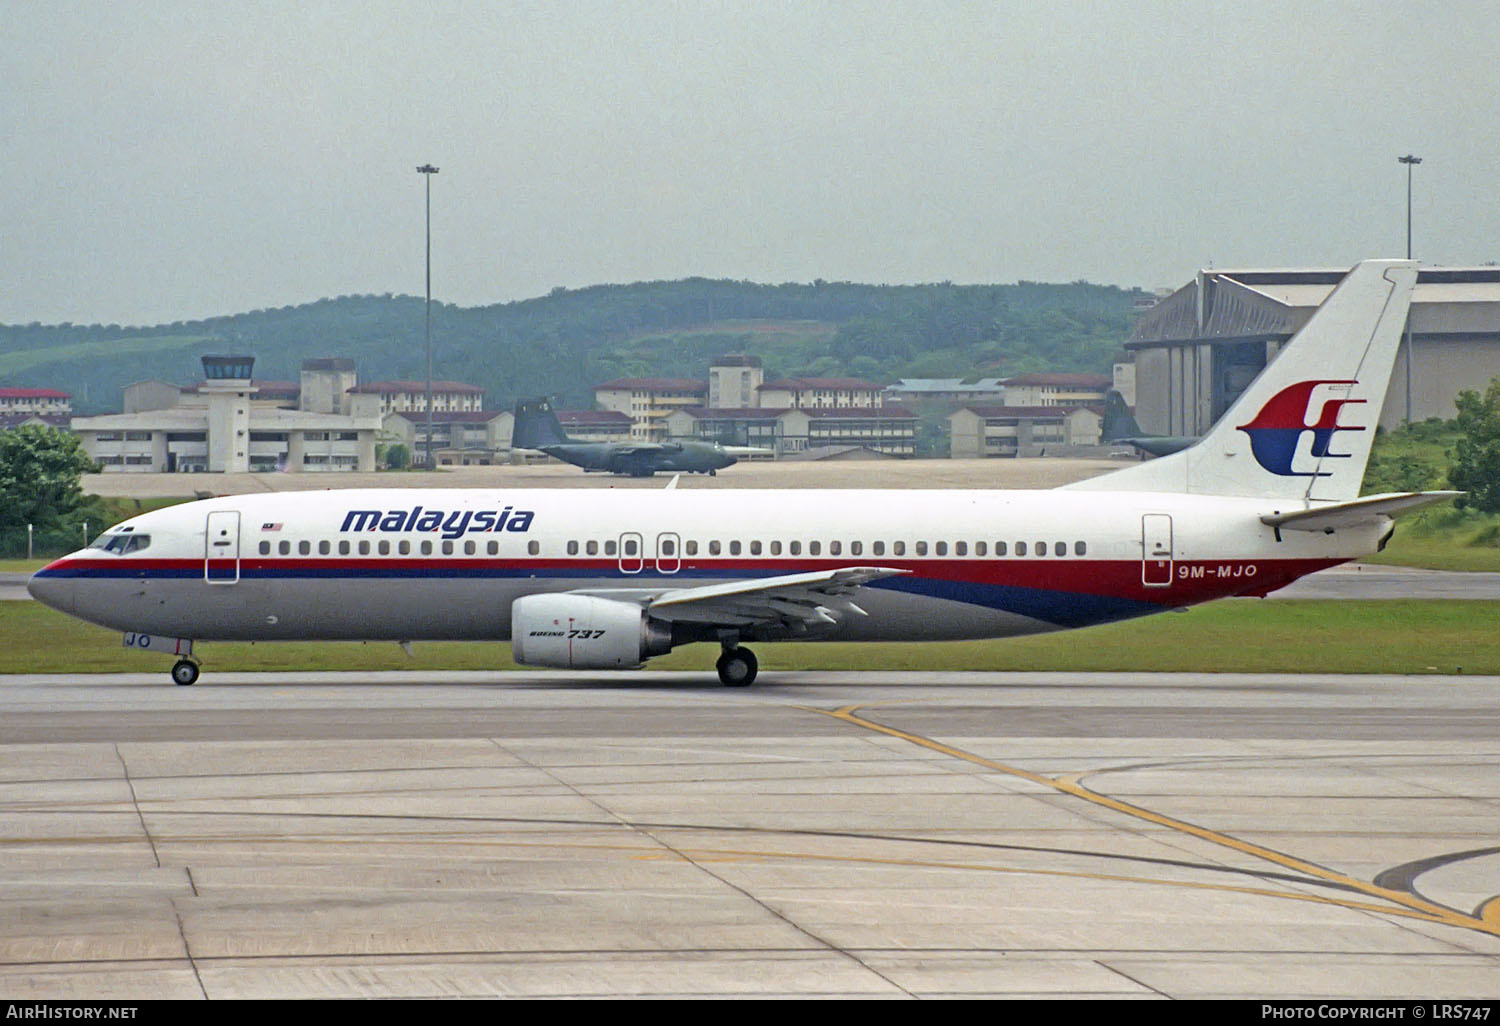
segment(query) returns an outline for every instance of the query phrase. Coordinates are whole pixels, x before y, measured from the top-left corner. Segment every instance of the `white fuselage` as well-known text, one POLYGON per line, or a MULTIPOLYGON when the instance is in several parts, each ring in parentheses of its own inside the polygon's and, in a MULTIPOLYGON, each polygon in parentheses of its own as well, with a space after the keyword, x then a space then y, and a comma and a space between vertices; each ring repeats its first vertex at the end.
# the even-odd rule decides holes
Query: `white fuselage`
POLYGON ((100 546, 52 562, 32 580, 33 594, 59 609, 113 629, 204 640, 389 639, 508 639, 511 605, 518 597, 549 592, 610 590, 638 600, 676 588, 855 566, 888 567, 907 571, 862 588, 857 606, 868 615, 847 617, 817 638, 837 640, 935 640, 1006 636, 1106 622, 1233 595, 1263 594, 1311 572, 1374 550, 1388 522, 1325 534, 1275 531, 1259 521, 1275 504, 1265 499, 1103 491, 399 490, 329 491, 215 498, 145 514, 112 529, 100 546), (110 544, 127 536, 150 539, 145 545, 110 544))

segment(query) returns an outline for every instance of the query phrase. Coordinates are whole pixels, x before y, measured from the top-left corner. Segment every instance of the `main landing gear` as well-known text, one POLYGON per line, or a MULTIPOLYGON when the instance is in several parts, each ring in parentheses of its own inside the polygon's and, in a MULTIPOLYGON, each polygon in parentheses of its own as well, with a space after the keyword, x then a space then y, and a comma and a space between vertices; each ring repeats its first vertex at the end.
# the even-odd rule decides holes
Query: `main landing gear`
POLYGON ((191 660, 184 658, 177 661, 171 669, 171 676, 175 684, 182 686, 191 686, 197 681, 200 671, 198 664, 191 660))
POLYGON ((716 663, 716 668, 721 681, 725 686, 740 687, 751 685, 758 673, 758 662, 753 652, 746 648, 737 645, 733 647, 726 647, 716 663))

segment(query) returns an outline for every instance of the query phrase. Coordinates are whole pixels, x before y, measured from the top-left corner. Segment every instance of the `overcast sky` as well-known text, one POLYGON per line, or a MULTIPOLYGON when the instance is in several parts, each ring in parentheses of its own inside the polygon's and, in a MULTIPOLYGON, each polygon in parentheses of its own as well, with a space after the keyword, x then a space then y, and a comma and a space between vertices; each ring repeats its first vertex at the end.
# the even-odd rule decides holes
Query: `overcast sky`
POLYGON ((1436 264, 1500 261, 1500 5, 1490 0, 1372 2, 790 2, 261 2, 4 0, 0 98, 0 321, 148 324, 292 304, 348 293, 423 293, 423 162, 442 168, 432 180, 433 294, 439 300, 471 306, 540 295, 553 288, 698 275, 762 281, 991 282, 1076 280, 1152 288, 1181 285, 1201 266, 1348 265, 1364 257, 1405 255, 1406 176, 1396 157, 1415 152, 1415 256, 1436 264))

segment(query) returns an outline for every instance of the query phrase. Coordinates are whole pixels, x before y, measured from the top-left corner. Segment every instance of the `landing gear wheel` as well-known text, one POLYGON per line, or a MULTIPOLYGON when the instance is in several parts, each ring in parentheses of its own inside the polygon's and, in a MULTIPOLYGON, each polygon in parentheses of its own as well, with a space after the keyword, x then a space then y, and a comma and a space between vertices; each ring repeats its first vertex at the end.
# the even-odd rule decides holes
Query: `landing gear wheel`
POLYGON ((191 686, 197 681, 200 671, 198 665, 190 660, 183 659, 175 663, 170 672, 174 683, 180 686, 191 686))
POLYGON ((715 664, 721 682, 726 686, 741 687, 750 685, 754 680, 758 671, 758 662, 753 652, 746 648, 738 647, 731 649, 726 649, 715 664))

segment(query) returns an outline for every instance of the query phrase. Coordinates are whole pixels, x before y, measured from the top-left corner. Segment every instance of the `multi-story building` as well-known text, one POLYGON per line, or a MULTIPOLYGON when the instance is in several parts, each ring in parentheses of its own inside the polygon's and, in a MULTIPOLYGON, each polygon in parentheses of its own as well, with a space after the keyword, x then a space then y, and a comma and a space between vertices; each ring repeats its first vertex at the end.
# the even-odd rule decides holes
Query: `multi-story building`
MULTIPOLYGON (((319 412, 297 405, 287 408, 286 389, 271 387, 270 398, 260 398, 260 387, 253 379, 253 356, 203 356, 204 383, 182 390, 162 382, 142 382, 125 388, 127 413, 71 419, 72 429, 81 436, 86 452, 107 472, 238 472, 275 471, 298 472, 374 470, 375 441, 381 422, 375 397, 350 397, 348 414, 319 412)), ((324 395, 338 384, 321 380, 321 374, 342 375, 341 368, 318 368, 319 361, 307 361, 299 389, 313 395, 324 395)))
POLYGON ((764 382, 764 371, 759 357, 735 354, 717 357, 710 366, 708 388, 708 407, 715 409, 741 409, 755 407, 758 403, 758 390, 764 382))
POLYGON ((616 410, 556 410, 561 427, 572 440, 583 442, 621 442, 630 440, 633 421, 626 415, 616 410))
POLYGON ((901 379, 886 388, 884 393, 888 401, 899 402, 968 403, 1001 403, 1005 397, 1004 384, 1000 378, 984 378, 970 383, 958 378, 916 378, 912 379, 901 379))
MULTIPOLYGON (((509 410, 436 411, 431 415, 433 460, 436 466, 463 466, 490 465, 502 461, 499 454, 509 449, 514 416, 509 410)), ((428 416, 425 410, 417 411, 393 411, 382 418, 384 439, 405 445, 416 463, 421 463, 426 456, 428 416)))
POLYGON ((1041 406, 1063 406, 1072 407, 1103 404, 1106 394, 1113 385, 1113 378, 1109 375, 1062 373, 1043 373, 1015 376, 1004 380, 1004 405, 1016 407, 1041 406))
POLYGON ((901 406, 885 405, 872 407, 843 407, 833 408, 805 407, 788 410, 779 418, 781 449, 786 455, 816 449, 852 446, 888 455, 909 457, 915 455, 918 416, 901 406))
MULTIPOLYGON (((354 386, 347 391, 354 395, 371 395, 379 397, 379 413, 427 411, 427 381, 398 380, 373 382, 354 386)), ((432 385, 432 412, 474 412, 483 409, 483 388, 457 381, 433 380, 432 385)))
POLYGON ((955 458, 1026 457, 1049 455, 1066 455, 1068 449, 1099 444, 1102 416, 1097 409, 1051 405, 1019 406, 971 405, 950 414, 950 455, 955 458))
POLYGON ((668 436, 665 420, 673 411, 702 406, 709 386, 701 380, 670 378, 622 378, 594 386, 596 404, 602 409, 623 413, 632 420, 631 440, 661 442, 668 436))
POLYGON ((71 394, 53 389, 41 388, 0 387, 0 417, 10 417, 16 415, 32 415, 44 417, 70 416, 72 409, 71 394))
POLYGON ((874 408, 883 405, 884 386, 863 379, 801 377, 783 379, 763 384, 757 389, 759 397, 756 406, 786 409, 793 408, 874 408))
POLYGON ((918 416, 901 406, 870 407, 717 410, 705 408, 676 411, 667 418, 671 436, 766 449, 779 457, 834 447, 855 447, 889 455, 914 456, 918 416))

